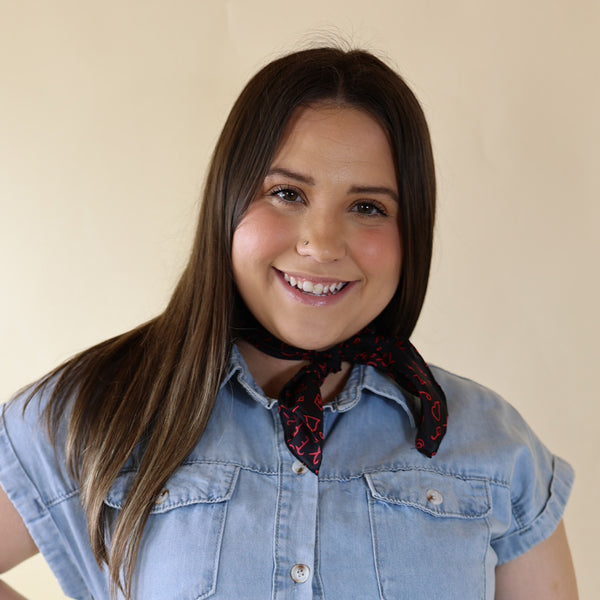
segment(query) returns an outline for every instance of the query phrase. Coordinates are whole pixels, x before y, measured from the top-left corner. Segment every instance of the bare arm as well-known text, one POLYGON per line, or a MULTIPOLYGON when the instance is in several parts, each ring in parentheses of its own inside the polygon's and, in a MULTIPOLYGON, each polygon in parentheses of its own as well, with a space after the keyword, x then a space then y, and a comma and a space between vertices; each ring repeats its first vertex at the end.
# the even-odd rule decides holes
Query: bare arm
POLYGON ((26 600, 26 598, 17 592, 0 579, 0 600, 26 600))
POLYGON ((514 560, 499 566, 496 570, 496 591, 495 600, 578 600, 578 595, 574 570, 563 522, 561 521, 556 530, 550 537, 519 557, 514 560))
MULTIPOLYGON (((0 538, 2 542, 0 546, 0 573, 5 572, 38 552, 37 548, 19 514, 2 488, 0 486, 0 538)), ((24 600, 24 598, 5 583, 0 580, 0 600, 24 600)))

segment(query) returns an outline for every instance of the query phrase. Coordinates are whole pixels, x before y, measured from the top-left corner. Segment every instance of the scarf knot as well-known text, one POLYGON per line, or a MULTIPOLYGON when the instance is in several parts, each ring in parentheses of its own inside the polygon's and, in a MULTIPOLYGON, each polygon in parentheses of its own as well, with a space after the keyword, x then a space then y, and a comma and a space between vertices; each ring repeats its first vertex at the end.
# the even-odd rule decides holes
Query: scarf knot
POLYGON ((341 350, 337 348, 333 352, 327 351, 320 351, 311 353, 309 368, 312 364, 320 374, 322 374, 323 380, 328 374, 338 372, 340 371, 343 358, 341 350))
POLYGON ((416 449, 430 458, 435 455, 446 432, 448 414, 446 399, 443 391, 435 380, 428 366, 408 340, 383 336, 369 326, 347 340, 325 351, 310 351, 286 345, 257 324, 253 327, 241 329, 240 336, 266 354, 279 358, 308 361, 283 387, 279 394, 278 409, 286 443, 292 454, 317 475, 322 459, 323 431, 323 402, 320 388, 328 374, 339 372, 343 361, 368 365, 372 366, 389 376, 405 391, 420 401, 421 415, 415 442, 416 449))

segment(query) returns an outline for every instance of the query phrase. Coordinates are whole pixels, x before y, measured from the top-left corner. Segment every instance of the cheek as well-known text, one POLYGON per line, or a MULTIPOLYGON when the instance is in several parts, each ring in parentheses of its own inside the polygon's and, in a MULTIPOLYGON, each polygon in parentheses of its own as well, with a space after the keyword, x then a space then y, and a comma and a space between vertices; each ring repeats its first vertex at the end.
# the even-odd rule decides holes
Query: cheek
POLYGON ((243 262, 253 256, 261 249, 262 245, 260 237, 260 230, 253 222, 242 219, 234 233, 232 245, 232 254, 235 268, 235 262, 243 262))
POLYGON ((355 255, 360 260, 362 269, 373 278, 382 278, 381 284, 386 286, 386 280, 395 289, 399 281, 402 263, 402 251, 400 235, 397 227, 391 227, 383 233, 379 231, 365 232, 354 245, 355 255))
POLYGON ((291 238, 291 234, 289 226, 269 208, 257 204, 251 206, 240 222, 234 233, 232 245, 232 253, 234 272, 243 264, 270 262, 286 249, 286 246, 291 238))

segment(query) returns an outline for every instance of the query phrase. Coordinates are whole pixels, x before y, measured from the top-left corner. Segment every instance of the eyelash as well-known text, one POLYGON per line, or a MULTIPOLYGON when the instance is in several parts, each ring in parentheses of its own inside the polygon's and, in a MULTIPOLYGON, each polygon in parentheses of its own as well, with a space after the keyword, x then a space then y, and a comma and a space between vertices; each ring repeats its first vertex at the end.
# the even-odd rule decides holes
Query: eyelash
POLYGON ((389 216, 383 205, 377 202, 371 200, 367 201, 362 200, 357 202, 353 205, 353 209, 356 209, 361 206, 366 206, 371 207, 369 212, 361 212, 357 210, 355 211, 360 215, 369 217, 374 216, 389 216), (375 212, 371 212, 374 210, 375 212))
POLYGON ((298 201, 298 199, 302 199, 302 195, 299 190, 294 189, 293 187, 287 186, 279 186, 270 191, 270 195, 277 198, 283 203, 294 203, 298 201), (290 193, 295 194, 296 198, 293 200, 286 199, 282 197, 282 193, 290 193))
MULTIPOLYGON (((385 208, 381 203, 371 200, 359 200, 353 204, 352 211, 362 216, 368 217, 381 216, 389 216, 385 208), (369 207, 368 212, 362 212, 357 209, 360 207, 369 207)), ((303 201, 302 195, 299 190, 297 190, 290 186, 278 186, 268 194, 285 204, 296 204, 299 200, 303 201), (292 200, 283 198, 283 194, 294 194, 296 197, 292 200)))

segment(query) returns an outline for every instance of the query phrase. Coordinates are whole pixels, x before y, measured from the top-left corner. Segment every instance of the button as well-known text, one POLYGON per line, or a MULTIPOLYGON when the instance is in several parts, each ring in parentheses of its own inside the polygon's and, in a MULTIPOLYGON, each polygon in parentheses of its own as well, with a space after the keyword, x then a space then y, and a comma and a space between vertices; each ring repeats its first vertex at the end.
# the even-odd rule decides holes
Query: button
POLYGON ((308 566, 304 564, 297 564, 292 567, 290 575, 294 582, 301 584, 306 582, 309 578, 310 574, 310 570, 308 566))
POLYGON ((435 489, 428 489, 426 492, 426 496, 428 501, 434 505, 440 505, 443 501, 443 497, 441 493, 437 490, 435 489))
POLYGON ((165 502, 169 496, 169 490, 165 488, 160 493, 157 498, 155 502, 156 505, 159 505, 165 502))
POLYGON ((295 460, 292 466, 292 469, 295 474, 299 475, 303 475, 308 470, 306 466, 300 461, 299 460, 295 460))

